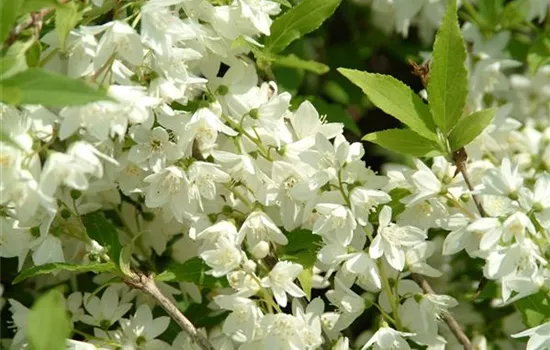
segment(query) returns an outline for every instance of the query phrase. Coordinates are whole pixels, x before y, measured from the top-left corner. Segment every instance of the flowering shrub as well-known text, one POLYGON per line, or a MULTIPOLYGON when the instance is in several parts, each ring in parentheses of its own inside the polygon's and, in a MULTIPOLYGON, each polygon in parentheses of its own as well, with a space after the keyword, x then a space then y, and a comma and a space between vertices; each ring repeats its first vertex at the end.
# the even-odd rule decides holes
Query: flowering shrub
POLYGON ((366 164, 363 144, 346 140, 345 130, 358 131, 353 119, 320 114, 313 103, 276 84, 276 67, 324 75, 329 66, 285 51, 290 44, 316 29, 334 13, 342 0, 91 0, 5 0, 0 5, 1 70, 0 253, 2 260, 2 345, 10 349, 404 349, 417 348, 440 349, 550 349, 550 35, 548 0, 490 1, 438 1, 386 0, 358 1, 372 10, 373 22, 382 29, 406 37, 412 24, 425 44, 433 42, 433 52, 413 68, 425 88, 418 94, 394 77, 342 67, 332 67, 362 90, 372 104, 401 122, 405 127, 367 133, 365 140, 403 155, 401 164, 388 164, 380 174, 366 164), (512 54, 518 39, 511 36, 521 35, 526 51, 522 61, 512 54))

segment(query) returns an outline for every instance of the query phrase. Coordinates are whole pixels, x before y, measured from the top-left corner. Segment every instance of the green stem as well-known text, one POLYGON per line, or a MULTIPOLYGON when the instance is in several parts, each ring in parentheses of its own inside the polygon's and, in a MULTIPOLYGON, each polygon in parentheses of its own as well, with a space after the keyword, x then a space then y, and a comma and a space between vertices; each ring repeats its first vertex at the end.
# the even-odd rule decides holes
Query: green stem
POLYGON ((273 158, 271 157, 270 156, 265 147, 262 143, 258 137, 258 139, 254 137, 238 124, 231 120, 228 116, 222 115, 222 118, 231 125, 232 128, 236 130, 241 134, 245 136, 257 146, 258 150, 258 152, 261 156, 270 161, 273 162, 273 158))
POLYGON ((345 201, 347 206, 351 209, 351 202, 349 198, 349 194, 346 194, 346 192, 344 190, 342 178, 342 170, 341 168, 338 172, 338 176, 339 188, 340 192, 342 195, 345 201))
POLYGON ((387 275, 385 271, 381 259, 377 262, 383 284, 383 288, 388 296, 392 310, 392 314, 394 319, 394 324, 398 331, 403 328, 400 321, 398 312, 399 302, 398 298, 394 294, 387 275))

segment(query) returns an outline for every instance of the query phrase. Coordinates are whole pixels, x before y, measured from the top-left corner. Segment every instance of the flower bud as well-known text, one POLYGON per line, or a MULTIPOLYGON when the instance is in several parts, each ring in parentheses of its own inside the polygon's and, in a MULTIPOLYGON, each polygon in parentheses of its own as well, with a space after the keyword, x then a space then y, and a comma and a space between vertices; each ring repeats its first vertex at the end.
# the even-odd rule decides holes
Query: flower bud
POLYGON ((269 254, 269 245, 266 241, 261 241, 253 247, 252 251, 252 255, 257 259, 262 259, 269 254))

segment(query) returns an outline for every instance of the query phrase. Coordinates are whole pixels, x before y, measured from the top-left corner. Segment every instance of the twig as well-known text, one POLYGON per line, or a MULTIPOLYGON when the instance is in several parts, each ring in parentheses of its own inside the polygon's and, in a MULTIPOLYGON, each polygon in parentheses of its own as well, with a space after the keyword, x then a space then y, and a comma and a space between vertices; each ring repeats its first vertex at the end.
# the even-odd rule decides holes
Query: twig
POLYGON ((479 212, 482 217, 486 217, 487 214, 482 206, 481 201, 477 195, 473 193, 474 189, 469 177, 466 162, 467 164, 468 155, 463 147, 453 153, 453 160, 455 163, 458 172, 462 174, 474 202, 479 212))
MULTIPOLYGON (((30 18, 24 22, 17 25, 12 29, 8 37, 4 43, 4 48, 8 48, 16 41, 23 31, 31 27, 35 27, 37 36, 38 38, 42 29, 43 19, 49 14, 55 10, 55 6, 51 6, 32 13, 30 14, 30 18)), ((71 0, 58 0, 58 4, 61 5, 68 3, 71 0)))
MULTIPOLYGON (((469 339, 459 324, 456 320, 450 313, 446 312, 443 316, 446 323, 456 338, 463 346, 464 350, 474 350, 469 339)), ((435 294, 432 288, 425 278, 420 275, 416 274, 412 274, 413 279, 422 289, 425 293, 430 294, 435 294)))
POLYGON ((27 29, 31 27, 35 27, 38 34, 42 30, 43 18, 50 13, 54 11, 55 7, 45 8, 38 11, 30 14, 30 18, 24 22, 17 25, 12 29, 8 37, 4 43, 4 47, 7 48, 11 46, 17 39, 22 32, 27 29))
POLYGON ((198 331, 195 327, 181 312, 168 298, 163 295, 156 285, 152 276, 149 276, 139 272, 135 272, 132 276, 128 276, 125 280, 126 284, 132 287, 143 291, 152 296, 154 300, 160 304, 161 306, 191 339, 196 344, 203 350, 214 350, 214 348, 203 334, 198 331))

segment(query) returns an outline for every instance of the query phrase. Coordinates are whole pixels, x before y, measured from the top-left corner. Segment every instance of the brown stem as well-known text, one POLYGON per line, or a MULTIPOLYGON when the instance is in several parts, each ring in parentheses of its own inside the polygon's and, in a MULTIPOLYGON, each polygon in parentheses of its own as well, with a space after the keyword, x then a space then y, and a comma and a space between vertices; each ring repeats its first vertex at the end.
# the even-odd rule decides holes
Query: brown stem
MULTIPOLYGON (((23 31, 31 27, 35 27, 37 36, 38 38, 41 31, 43 23, 43 19, 49 14, 55 10, 54 6, 48 7, 35 12, 32 12, 29 19, 15 26, 11 31, 8 37, 4 43, 4 48, 8 48, 16 41, 23 31)), ((71 0, 58 0, 58 3, 62 5, 67 3, 71 0)))
MULTIPOLYGON (((477 195, 473 193, 474 189, 469 177, 466 164, 467 162, 468 156, 464 148, 464 146, 453 153, 453 159, 457 168, 457 171, 461 173, 466 183, 471 195, 480 215, 483 217, 487 217, 488 216, 481 203, 480 199, 477 195)), ((489 281, 484 277, 482 277, 478 284, 478 287, 472 299, 475 300, 481 293, 489 281)))
POLYGON ((457 168, 457 171, 462 174, 474 202, 479 212, 482 217, 486 217, 488 215, 483 208, 480 199, 477 195, 473 193, 474 189, 469 177, 466 162, 467 164, 468 155, 463 147, 453 153, 453 159, 457 168))
MULTIPOLYGON (((443 316, 446 323, 456 338, 463 346, 464 350, 474 350, 469 339, 459 324, 456 320, 450 313, 446 312, 443 316)), ((433 289, 430 285, 425 278, 420 275, 416 274, 412 274, 413 280, 423 289, 424 293, 431 294, 435 294, 433 289)))
POLYGON ((153 277, 139 272, 134 272, 131 276, 127 276, 125 280, 126 284, 132 287, 143 291, 150 295, 170 316, 190 338, 192 342, 198 345, 202 350, 214 350, 214 348, 203 334, 198 331, 195 327, 181 312, 168 298, 163 295, 156 285, 153 277))

